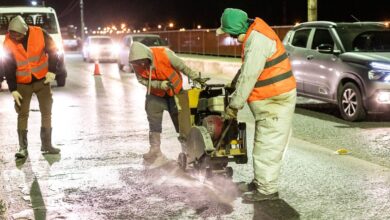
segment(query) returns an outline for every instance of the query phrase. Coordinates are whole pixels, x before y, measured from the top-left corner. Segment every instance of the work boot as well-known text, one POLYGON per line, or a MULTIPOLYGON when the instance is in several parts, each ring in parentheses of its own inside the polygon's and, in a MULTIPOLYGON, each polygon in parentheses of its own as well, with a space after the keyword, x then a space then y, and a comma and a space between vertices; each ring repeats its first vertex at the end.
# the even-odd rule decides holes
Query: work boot
POLYGON ((155 158, 162 156, 162 153, 160 149, 161 142, 160 137, 160 133, 156 132, 149 132, 149 138, 150 148, 148 152, 142 155, 145 160, 157 159, 155 158))
POLYGON ((279 199, 279 197, 278 192, 277 192, 270 194, 267 195, 259 192, 258 190, 254 190, 256 191, 246 193, 242 195, 243 200, 247 202, 257 202, 269 200, 275 200, 279 199))
POLYGON ((18 132, 19 145, 19 149, 17 153, 15 155, 16 158, 26 158, 28 156, 28 152, 27 147, 28 147, 27 134, 27 130, 20 130, 16 131, 18 132))
POLYGON ((251 192, 257 189, 257 185, 255 184, 254 179, 253 181, 249 183, 241 182, 237 184, 237 186, 240 191, 240 192, 244 193, 249 192, 251 192))
POLYGON ((60 151, 61 150, 52 146, 51 138, 52 132, 52 128, 47 128, 41 127, 41 132, 40 132, 42 147, 41 145, 41 150, 43 154, 58 154, 60 151))

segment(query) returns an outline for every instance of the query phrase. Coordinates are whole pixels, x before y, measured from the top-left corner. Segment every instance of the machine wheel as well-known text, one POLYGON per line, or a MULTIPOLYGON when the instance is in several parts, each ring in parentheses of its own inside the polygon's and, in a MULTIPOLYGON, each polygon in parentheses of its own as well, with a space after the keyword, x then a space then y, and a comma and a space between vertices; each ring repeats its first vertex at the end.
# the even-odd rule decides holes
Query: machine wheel
POLYGON ((186 170, 187 162, 187 155, 186 157, 185 153, 181 152, 178 157, 178 158, 179 167, 184 171, 186 170))
POLYGON ((232 178, 233 174, 233 171, 232 167, 225 167, 225 171, 226 175, 228 178, 232 178))

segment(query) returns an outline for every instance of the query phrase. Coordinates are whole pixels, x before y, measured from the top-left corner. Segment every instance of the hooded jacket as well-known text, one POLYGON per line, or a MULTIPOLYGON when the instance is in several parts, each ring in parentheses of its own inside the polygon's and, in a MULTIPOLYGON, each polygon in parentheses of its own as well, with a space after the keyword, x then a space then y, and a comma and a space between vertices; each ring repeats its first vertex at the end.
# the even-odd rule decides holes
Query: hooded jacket
MULTIPOLYGON (((237 80, 235 92, 232 95, 229 106, 235 109, 242 109, 245 103, 268 98, 282 93, 283 91, 278 88, 274 89, 272 84, 267 87, 272 90, 259 91, 265 88, 257 89, 258 82, 264 78, 268 78, 268 76, 263 75, 263 70, 268 67, 266 66, 268 61, 272 60, 275 56, 281 52, 280 40, 275 38, 270 38, 270 35, 258 29, 253 30, 253 24, 249 31, 249 23, 253 21, 248 18, 246 13, 240 9, 228 8, 224 12, 221 18, 221 25, 219 34, 224 32, 233 35, 238 36, 245 33, 245 40, 243 43, 242 57, 243 61, 241 68, 241 73, 237 80), (266 93, 266 97, 262 95, 266 93)), ((254 22, 254 24, 258 24, 258 19, 254 22)), ((264 23, 263 27, 268 26, 264 23)), ((291 90, 290 86, 287 90, 291 90)), ((276 75, 276 73, 270 75, 276 75)))
MULTIPOLYGON (((12 51, 5 50, 5 55, 3 59, 3 68, 9 89, 11 92, 17 90, 16 73, 16 67, 17 69, 16 61, 14 57, 11 52, 12 51)), ((44 41, 44 50, 46 54, 47 52, 48 58, 48 71, 55 73, 57 72, 57 64, 59 60, 57 53, 57 48, 54 41, 46 31, 42 29, 43 33, 44 41)), ((23 40, 20 44, 22 45, 25 50, 27 50, 27 47, 29 35, 29 30, 27 30, 26 35, 23 40)), ((38 79, 32 76, 32 82, 35 82, 39 80, 44 80, 44 78, 38 79)))
MULTIPOLYGON (((256 31, 262 34, 276 42, 276 50, 271 57, 267 58, 264 68, 260 74, 252 92, 251 93, 248 99, 248 102, 256 101, 261 100, 282 94, 290 91, 296 88, 296 82, 291 70, 291 65, 283 45, 279 38, 273 30, 264 21, 259 18, 256 18, 252 25, 249 28, 245 37, 243 44, 243 51, 244 51, 247 40, 252 31, 256 31)), ((244 53, 242 56, 244 62, 244 53)))
MULTIPOLYGON (((199 78, 199 73, 193 70, 186 65, 183 60, 176 55, 173 51, 167 48, 163 48, 171 65, 174 69, 182 73, 191 79, 199 78)), ((138 42, 133 42, 130 49, 129 62, 142 59, 147 59, 151 60, 151 68, 152 70, 156 69, 155 60, 153 56, 152 50, 143 44, 138 42)), ((161 89, 161 84, 164 80, 151 80, 151 88, 161 89)), ((136 74, 138 80, 143 86, 148 86, 148 79, 143 77, 138 74, 136 74)))
POLYGON ((4 47, 11 51, 16 61, 17 66, 16 73, 16 77, 17 83, 27 84, 31 82, 33 76, 38 79, 41 79, 45 77, 48 71, 48 58, 44 50, 44 38, 42 29, 38 27, 30 26, 29 29, 29 36, 27 46, 27 50, 24 49, 23 45, 16 43, 10 38, 9 34, 7 34, 4 43, 4 47))

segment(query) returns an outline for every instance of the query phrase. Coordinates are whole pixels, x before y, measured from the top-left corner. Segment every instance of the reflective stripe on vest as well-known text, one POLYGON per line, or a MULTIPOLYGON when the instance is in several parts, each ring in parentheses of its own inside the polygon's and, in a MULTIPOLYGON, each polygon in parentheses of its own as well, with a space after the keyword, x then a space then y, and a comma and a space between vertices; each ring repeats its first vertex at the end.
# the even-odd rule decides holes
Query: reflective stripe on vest
POLYGON ((274 59, 266 62, 264 68, 265 69, 276 65, 289 57, 286 55, 288 54, 284 53, 283 54, 278 57, 277 57, 274 59))
POLYGON ((172 83, 172 89, 164 90, 155 88, 151 88, 151 94, 162 97, 166 96, 164 95, 172 96, 179 93, 182 88, 182 79, 181 75, 177 70, 173 68, 167 55, 164 48, 160 48, 156 47, 155 48, 151 48, 153 56, 153 64, 155 68, 151 73, 147 70, 142 71, 144 72, 139 73, 142 78, 148 79, 149 74, 151 74, 151 80, 157 80, 161 81, 168 80, 172 83))
MULTIPOLYGON (((39 66, 32 68, 31 67, 31 72, 38 72, 44 69, 47 69, 48 67, 48 61, 46 61, 39 66)), ((31 73, 30 72, 26 71, 16 71, 16 76, 27 76, 31 73)))
MULTIPOLYGON (((262 71, 259 75, 258 81, 256 82, 255 86, 247 100, 249 102, 260 100, 272 97, 292 90, 296 88, 296 84, 295 79, 291 70, 291 66, 283 45, 278 37, 274 31, 263 21, 259 18, 256 18, 253 24, 249 28, 246 34, 243 44, 243 52, 247 40, 249 36, 252 31, 256 31, 264 35, 270 39, 276 41, 276 51, 266 62, 262 71)), ((245 57, 243 56, 243 62, 245 57)))
POLYGON ((29 34, 27 44, 27 52, 24 48, 22 44, 19 43, 15 44, 10 38, 8 33, 4 42, 4 46, 10 51, 11 51, 15 59, 16 65, 16 81, 23 84, 30 83, 32 79, 33 74, 37 79, 41 79, 45 77, 48 71, 48 58, 44 51, 45 44, 44 39, 44 35, 42 29, 38 27, 29 26, 29 34))
POLYGON ((178 73, 174 72, 172 73, 168 76, 169 81, 172 83, 172 84, 175 89, 177 86, 179 86, 180 82, 179 80, 175 80, 175 78, 177 74, 178 73))
POLYGON ((288 71, 288 72, 281 74, 272 78, 267 79, 265 80, 257 81, 255 85, 256 88, 265 86, 276 83, 283 80, 288 78, 292 76, 293 76, 292 71, 288 71))

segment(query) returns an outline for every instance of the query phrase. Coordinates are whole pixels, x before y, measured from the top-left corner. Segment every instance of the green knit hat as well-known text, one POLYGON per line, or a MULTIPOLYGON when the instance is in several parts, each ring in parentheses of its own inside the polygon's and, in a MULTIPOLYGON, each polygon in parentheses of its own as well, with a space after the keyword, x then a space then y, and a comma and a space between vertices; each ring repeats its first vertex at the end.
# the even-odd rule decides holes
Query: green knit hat
POLYGON ((221 27, 217 29, 217 35, 223 34, 226 33, 233 35, 245 34, 248 29, 248 17, 247 13, 239 9, 231 8, 226 8, 223 13, 221 17, 221 27))

